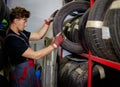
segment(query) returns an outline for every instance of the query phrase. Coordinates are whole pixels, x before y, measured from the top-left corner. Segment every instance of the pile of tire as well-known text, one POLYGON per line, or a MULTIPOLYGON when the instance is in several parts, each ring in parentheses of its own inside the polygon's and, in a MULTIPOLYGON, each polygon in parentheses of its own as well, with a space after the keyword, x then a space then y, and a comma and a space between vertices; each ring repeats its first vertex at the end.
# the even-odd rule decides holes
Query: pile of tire
MULTIPOLYGON (((117 50, 118 52, 118 49, 115 49, 113 48, 117 46, 113 44, 112 45, 113 38, 117 38, 111 35, 113 35, 113 32, 110 32, 112 27, 111 26, 111 25, 115 27, 113 28, 117 27, 117 23, 113 25, 114 24, 110 22, 114 20, 117 21, 119 18, 120 17, 111 19, 110 17, 116 17, 113 15, 114 16, 109 16, 109 19, 108 16, 109 15, 111 14, 110 11, 114 13, 114 11, 113 10, 109 10, 111 7, 112 3, 117 2, 113 0, 108 0, 100 1, 102 0, 98 0, 94 3, 93 7, 90 12, 88 18, 85 30, 85 40, 88 47, 92 52, 94 55, 110 60, 117 62, 120 62, 119 54, 118 57, 115 52, 117 50)), ((118 13, 115 13, 115 15, 118 15, 118 13)), ((114 31, 115 33, 115 28, 114 31)), ((117 10, 116 8, 115 10, 117 10)))
MULTIPOLYGON (((73 55, 67 55, 67 57, 66 55, 60 63, 59 70, 58 83, 58 87, 87 87, 88 75, 88 61, 84 58, 79 56, 73 55)), ((102 84, 101 84, 103 79, 105 78, 105 74, 104 67, 103 67, 100 65, 94 63, 92 66, 93 69, 92 74, 92 87, 103 87, 100 85, 104 85, 102 84)))
MULTIPOLYGON (((75 57, 66 56, 59 64, 60 68, 59 67, 58 81, 59 87, 87 87, 87 82, 88 76, 87 78, 88 66, 88 62, 84 57, 84 62, 83 59, 79 54, 91 52, 94 55, 98 57, 104 58, 104 59, 120 63, 120 44, 119 46, 120 40, 120 33, 119 29, 120 15, 119 17, 120 9, 120 1, 118 0, 102 0, 104 1, 99 0, 95 0, 95 1, 92 7, 90 9, 90 5, 89 1, 85 0, 77 0, 71 1, 73 0, 68 0, 68 1, 57 13, 53 22, 53 33, 55 37, 59 32, 62 32, 65 38, 62 44, 61 45, 62 48, 68 51, 72 54, 77 54, 77 61, 76 61, 75 57), (78 61, 79 58, 80 61, 78 61)), ((92 75, 92 87, 104 87, 105 85, 102 86, 98 83, 101 83, 100 72, 97 66, 101 66, 103 71, 105 67, 99 65, 94 62, 93 66, 91 67, 93 68, 92 75)), ((107 78, 105 77, 107 80, 114 75, 112 75, 110 69, 108 69, 107 74, 103 74, 108 76, 107 78)), ((109 85, 110 87, 114 87, 115 86, 109 85)), ((112 81, 111 84, 112 82, 114 83, 116 81, 112 81)), ((106 83, 109 84, 111 83, 106 83)))
POLYGON ((4 63, 5 65, 7 61, 5 60, 7 56, 5 54, 4 56, 3 44, 6 33, 7 27, 8 29, 9 21, 10 10, 3 0, 0 0, 0 70, 2 70, 4 66, 4 63))
POLYGON ((100 0, 96 0, 93 5, 92 8, 90 8, 89 1, 85 0, 80 0, 78 1, 73 1, 66 4, 59 10, 53 22, 53 32, 54 36, 58 34, 59 32, 63 32, 65 39, 62 44, 61 47, 66 50, 72 53, 80 54, 88 51, 89 50, 91 51, 93 55, 109 60, 117 62, 120 62, 120 55, 119 57, 120 52, 120 48, 119 43, 120 43, 119 36, 119 22, 120 18, 118 14, 120 9, 119 6, 119 0, 113 1, 115 0, 106 0, 102 1, 100 0), (76 13, 76 15, 70 15, 74 13, 76 13))

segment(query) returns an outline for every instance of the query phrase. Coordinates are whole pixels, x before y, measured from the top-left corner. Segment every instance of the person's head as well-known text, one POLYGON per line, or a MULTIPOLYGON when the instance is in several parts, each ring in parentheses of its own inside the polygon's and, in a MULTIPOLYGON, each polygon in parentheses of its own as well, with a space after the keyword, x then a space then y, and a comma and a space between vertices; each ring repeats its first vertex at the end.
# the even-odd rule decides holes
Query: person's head
POLYGON ((16 27, 17 27, 19 31, 22 31, 25 27, 27 24, 27 18, 31 17, 30 16, 30 12, 24 8, 22 7, 14 7, 16 8, 12 8, 11 11, 10 16, 10 20, 11 24, 14 23, 16 27))

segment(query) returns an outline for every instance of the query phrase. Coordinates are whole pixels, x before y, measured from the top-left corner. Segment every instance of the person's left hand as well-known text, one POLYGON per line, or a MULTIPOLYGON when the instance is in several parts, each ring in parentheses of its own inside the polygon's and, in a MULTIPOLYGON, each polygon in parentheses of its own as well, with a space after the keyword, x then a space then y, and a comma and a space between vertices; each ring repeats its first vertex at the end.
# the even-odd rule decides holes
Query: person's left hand
POLYGON ((59 10, 58 9, 52 13, 48 20, 50 22, 52 22, 53 21, 55 16, 59 10))

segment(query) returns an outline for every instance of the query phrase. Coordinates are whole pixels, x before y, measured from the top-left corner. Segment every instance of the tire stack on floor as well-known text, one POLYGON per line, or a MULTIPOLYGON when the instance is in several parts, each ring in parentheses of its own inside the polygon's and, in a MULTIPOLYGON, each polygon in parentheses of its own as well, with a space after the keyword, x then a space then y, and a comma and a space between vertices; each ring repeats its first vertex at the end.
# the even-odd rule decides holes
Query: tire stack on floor
MULTIPOLYGON (((60 63, 59 71, 58 82, 58 87, 87 87, 88 75, 88 63, 87 59, 81 57, 77 55, 78 56, 74 55, 67 55, 60 63)), ((102 83, 102 79, 106 78, 105 77, 105 73, 104 68, 100 65, 94 63, 92 67, 93 68, 92 75, 92 87, 101 87, 101 85, 104 85, 100 83, 102 83)))
MULTIPOLYGON (((59 11, 55 17, 54 21, 53 22, 53 32, 54 36, 61 32, 65 35, 65 39, 61 46, 64 49, 68 51, 72 54, 77 54, 77 59, 81 60, 86 58, 82 58, 79 54, 84 53, 88 53, 88 49, 89 50, 91 51, 93 55, 112 61, 119 63, 120 63, 120 48, 119 44, 120 40, 119 36, 120 34, 119 28, 120 16, 119 17, 120 9, 120 1, 118 0, 106 0, 100 1, 102 0, 96 0, 91 9, 89 5, 89 1, 85 0, 78 0, 72 1, 67 1, 70 3, 65 3, 65 4, 59 11)), ((87 61, 75 61, 73 55, 72 55, 70 59, 69 59, 67 55, 61 62, 60 60, 59 77, 59 87, 87 87, 87 79, 88 66, 87 61)), ((120 80, 120 78, 115 79, 111 81, 112 80, 107 80, 111 78, 113 79, 114 76, 117 77, 113 74, 120 75, 116 74, 120 71, 115 71, 115 70, 105 66, 99 64, 94 62, 93 66, 91 67, 93 68, 92 75, 92 87, 113 87, 116 85, 111 85, 111 83, 116 83, 115 80, 120 80), (99 69, 95 67, 97 66, 101 66, 105 73, 105 79, 100 79, 101 75, 99 69), (100 85, 99 83, 103 82, 101 83, 107 82, 105 81, 109 81, 105 84, 100 85), (99 84, 94 84, 97 83, 99 84)))

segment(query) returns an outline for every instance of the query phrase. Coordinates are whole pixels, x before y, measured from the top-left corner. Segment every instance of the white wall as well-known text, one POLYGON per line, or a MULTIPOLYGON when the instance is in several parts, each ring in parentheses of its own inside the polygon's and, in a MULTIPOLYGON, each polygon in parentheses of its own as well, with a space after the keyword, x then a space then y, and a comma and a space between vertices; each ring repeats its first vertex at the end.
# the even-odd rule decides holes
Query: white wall
POLYGON ((31 16, 28 20, 28 27, 27 25, 26 30, 33 31, 37 31, 44 22, 45 19, 49 18, 49 17, 52 13, 53 12, 56 10, 61 8, 62 4, 62 0, 7 0, 7 4, 9 8, 14 8, 12 7, 20 6, 24 7, 31 12, 31 16))

